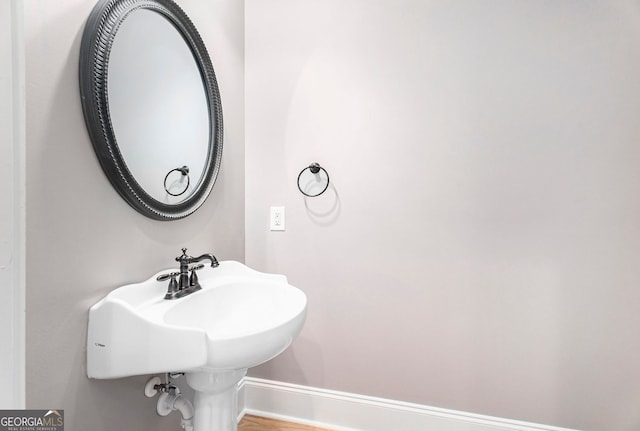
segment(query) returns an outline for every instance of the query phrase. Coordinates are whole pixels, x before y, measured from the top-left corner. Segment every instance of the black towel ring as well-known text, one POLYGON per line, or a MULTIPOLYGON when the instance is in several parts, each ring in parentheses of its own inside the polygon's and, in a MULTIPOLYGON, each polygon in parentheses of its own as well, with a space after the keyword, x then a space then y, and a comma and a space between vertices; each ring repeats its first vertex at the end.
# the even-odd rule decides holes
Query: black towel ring
POLYGON ((188 166, 181 166, 183 167, 176 168, 169 171, 165 177, 164 182, 164 186, 165 190, 169 195, 174 196, 179 196, 183 194, 188 190, 190 183, 189 170, 188 166), (185 187, 181 192, 177 193, 172 193, 167 185, 167 181, 172 172, 176 172, 176 171, 181 173, 182 176, 187 178, 187 183, 185 187))
POLYGON ((330 181, 328 172, 317 163, 314 162, 299 173, 297 181, 298 188, 302 194, 308 197, 316 197, 322 194, 327 190, 330 181))

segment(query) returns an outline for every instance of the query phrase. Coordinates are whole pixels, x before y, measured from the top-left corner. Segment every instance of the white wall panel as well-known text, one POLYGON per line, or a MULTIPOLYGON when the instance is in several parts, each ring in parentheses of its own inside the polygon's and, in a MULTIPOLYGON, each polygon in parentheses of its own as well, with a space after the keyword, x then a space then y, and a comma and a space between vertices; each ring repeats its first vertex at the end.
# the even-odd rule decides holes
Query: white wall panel
POLYGON ((640 421, 640 264, 640 145, 640 9, 636 1, 364 0, 246 0, 246 253, 248 265, 267 272, 284 273, 309 296, 308 322, 292 349, 250 374, 257 377, 569 428, 633 430, 640 421), (320 197, 304 199, 296 187, 297 172, 315 160, 328 170, 334 187, 320 197), (287 231, 270 232, 267 214, 271 205, 286 206, 287 231))

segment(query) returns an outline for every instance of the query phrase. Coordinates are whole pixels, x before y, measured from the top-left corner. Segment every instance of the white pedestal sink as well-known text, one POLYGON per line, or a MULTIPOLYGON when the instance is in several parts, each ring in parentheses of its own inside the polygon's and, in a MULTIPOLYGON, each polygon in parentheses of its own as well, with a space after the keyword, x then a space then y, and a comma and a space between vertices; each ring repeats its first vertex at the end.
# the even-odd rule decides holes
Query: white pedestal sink
POLYGON ((195 431, 235 431, 237 427, 236 386, 249 369, 280 354, 300 332, 305 320, 307 301, 303 292, 288 284, 285 276, 260 273, 234 261, 224 261, 216 268, 205 268, 199 272, 201 290, 179 299, 164 300, 168 282, 156 282, 157 275, 171 271, 162 271, 142 283, 127 285, 114 290, 90 309, 87 345, 87 373, 90 378, 105 379, 170 372, 185 372, 188 384, 196 391, 195 406, 195 431))

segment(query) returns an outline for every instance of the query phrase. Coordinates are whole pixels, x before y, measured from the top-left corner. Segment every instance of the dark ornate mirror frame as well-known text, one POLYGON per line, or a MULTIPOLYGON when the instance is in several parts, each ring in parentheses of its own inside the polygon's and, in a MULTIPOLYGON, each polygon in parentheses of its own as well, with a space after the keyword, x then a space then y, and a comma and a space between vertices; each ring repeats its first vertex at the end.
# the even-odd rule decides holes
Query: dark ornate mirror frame
POLYGON ((220 95, 213 67, 205 46, 196 28, 180 7, 170 0, 100 0, 91 13, 87 21, 81 43, 79 77, 81 98, 86 125, 94 148, 103 170, 116 190, 131 206, 144 215, 157 220, 174 220, 188 216, 202 205, 212 190, 220 167, 222 153, 223 131, 222 109, 220 95), (120 26, 130 13, 141 8, 148 9, 158 12, 168 19, 182 36, 192 52, 200 70, 209 107, 209 121, 210 138, 208 155, 203 174, 194 191, 188 198, 177 204, 167 204, 154 199, 138 184, 127 167, 117 144, 109 113, 107 89, 109 57, 113 41, 120 26))

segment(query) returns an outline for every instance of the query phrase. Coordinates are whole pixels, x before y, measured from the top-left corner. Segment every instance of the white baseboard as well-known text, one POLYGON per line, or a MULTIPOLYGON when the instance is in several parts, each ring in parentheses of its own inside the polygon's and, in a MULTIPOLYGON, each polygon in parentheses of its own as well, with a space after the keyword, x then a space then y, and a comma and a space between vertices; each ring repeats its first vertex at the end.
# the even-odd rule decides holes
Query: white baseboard
POLYGON ((256 378, 246 377, 239 387, 239 405, 240 417, 249 414, 333 429, 339 431, 500 431, 578 431, 563 428, 469 413, 386 399, 366 396, 256 378))

